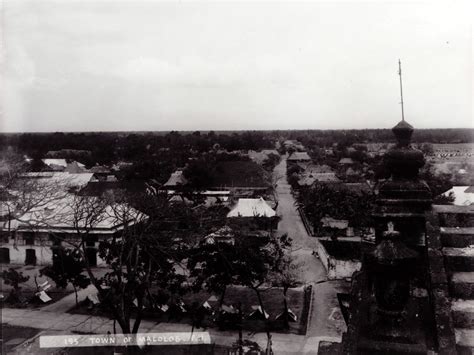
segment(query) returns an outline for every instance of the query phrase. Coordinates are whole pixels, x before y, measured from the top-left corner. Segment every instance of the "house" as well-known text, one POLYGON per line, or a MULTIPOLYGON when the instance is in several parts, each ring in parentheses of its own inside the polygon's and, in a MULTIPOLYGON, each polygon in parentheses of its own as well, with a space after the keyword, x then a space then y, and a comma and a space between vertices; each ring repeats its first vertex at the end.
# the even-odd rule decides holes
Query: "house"
POLYGON ((196 191, 188 193, 184 198, 182 192, 174 190, 168 190, 166 195, 171 196, 168 201, 173 202, 179 201, 184 202, 183 197, 186 203, 192 202, 188 197, 192 197, 191 199, 204 204, 204 206, 209 207, 220 204, 224 205, 228 205, 230 202, 231 191, 227 190, 216 190, 196 191))
POLYGON ((275 211, 271 207, 267 201, 260 197, 261 198, 239 198, 237 203, 226 216, 230 221, 232 227, 243 229, 247 229, 251 231, 270 231, 277 228, 279 219, 275 211))
POLYGON ((294 152, 288 157, 287 161, 292 162, 307 162, 311 161, 311 159, 307 152, 294 152))
POLYGON ((77 191, 82 189, 86 187, 89 183, 93 181, 93 173, 79 173, 57 172, 29 172, 21 175, 19 179, 19 183, 23 181, 27 181, 31 184, 33 183, 39 186, 44 186, 52 189, 54 188, 57 192, 62 191, 66 191, 72 189, 77 191))
POLYGON ((265 149, 267 150, 256 151, 250 150, 248 151, 248 155, 250 159, 258 164, 262 164, 267 160, 270 155, 273 155, 280 156, 280 155, 277 150, 265 149))
POLYGON ((18 186, 35 187, 25 201, 25 197, 21 190, 10 190, 7 198, 2 193, 2 209, 0 217, 0 225, 1 247, 0 255, 2 263, 41 265, 52 264, 54 250, 63 247, 67 248, 79 244, 85 236, 88 262, 92 265, 97 266, 105 265, 105 261, 98 256, 98 248, 101 241, 110 237, 123 230, 125 226, 130 227, 148 218, 136 210, 124 204, 107 204, 100 202, 97 197, 81 196, 75 194, 86 186, 92 177, 92 173, 78 174, 42 172, 24 174, 20 179, 18 186), (20 209, 26 202, 30 202, 31 206, 25 210, 20 209))
POLYGON ((88 171, 94 174, 94 178, 99 181, 107 181, 109 176, 114 176, 111 170, 107 167, 100 165, 98 165, 98 164, 94 166, 88 171))
POLYGON ((177 204, 192 205, 193 203, 194 202, 183 195, 177 194, 173 195, 167 201, 171 204, 177 204))
POLYGON ((333 173, 334 171, 331 167, 325 164, 320 165, 318 164, 311 164, 306 167, 306 171, 304 172, 315 173, 333 173))
POLYGON ((87 173, 88 171, 85 167, 85 165, 80 163, 76 161, 71 161, 71 162, 67 164, 66 168, 63 170, 64 172, 73 173, 87 173))
POLYGON ((304 173, 298 182, 299 186, 312 186, 315 182, 328 183, 336 183, 340 182, 335 173, 312 173, 308 174, 304 173))
POLYGON ((285 140, 282 144, 285 149, 288 150, 290 149, 299 150, 301 151, 304 150, 304 146, 298 141, 296 140, 285 140))
POLYGON ((352 158, 344 157, 346 158, 342 158, 339 160, 339 164, 342 165, 350 165, 354 164, 354 162, 352 158))
POLYGON ((240 198, 237 203, 235 207, 227 214, 227 218, 242 217, 246 218, 253 217, 265 217, 270 218, 276 216, 276 213, 262 197, 256 199, 252 198, 240 198))
POLYGON ((348 228, 349 222, 348 220, 335 219, 331 217, 326 216, 326 217, 321 218, 321 223, 323 228, 335 229, 340 230, 345 230, 348 228))
POLYGON ((441 195, 448 196, 452 194, 454 198, 454 205, 461 206, 468 206, 474 204, 474 186, 455 186, 441 195))
POLYGON ((88 172, 84 164, 78 162, 73 160, 68 162, 66 159, 61 158, 55 159, 50 158, 46 158, 41 161, 47 166, 49 170, 53 171, 64 172, 75 173, 79 173, 88 172))
MULTIPOLYGON (((98 249, 100 241, 104 240, 121 231, 125 226, 129 227, 134 225, 138 222, 147 218, 128 206, 117 204, 105 206, 99 210, 90 210, 90 219, 94 218, 95 222, 91 224, 85 216, 78 218, 77 211, 82 208, 75 196, 70 195, 59 200, 51 201, 41 208, 37 208, 24 214, 13 220, 4 220, 0 225, 0 234, 2 238, 2 262, 16 264, 48 265, 52 263, 54 249, 62 246, 67 248, 80 243, 81 239, 80 233, 87 234, 86 244, 87 248, 87 257, 90 264, 94 266, 103 266, 106 262, 98 256, 98 249)), ((90 205, 95 202, 88 201, 83 204, 90 205)))
POLYGON ((230 203, 230 198, 231 192, 227 190, 216 190, 218 191, 210 190, 205 190, 207 191, 198 192, 194 193, 204 198, 204 203, 206 207, 210 207, 218 204, 227 205, 230 203))
POLYGON ((350 167, 346 170, 345 174, 348 176, 356 176, 360 174, 352 168, 350 167))
POLYGON ((53 171, 65 171, 63 170, 67 167, 67 163, 66 159, 42 159, 42 161, 47 167, 53 171))
POLYGON ((224 243, 234 245, 235 239, 234 240, 235 235, 234 231, 229 226, 225 226, 208 235, 204 238, 205 242, 209 244, 222 243, 224 243))
POLYGON ((175 170, 177 171, 173 172, 168 180, 163 186, 166 188, 174 188, 183 186, 187 184, 188 182, 186 178, 184 176, 183 170, 175 170))

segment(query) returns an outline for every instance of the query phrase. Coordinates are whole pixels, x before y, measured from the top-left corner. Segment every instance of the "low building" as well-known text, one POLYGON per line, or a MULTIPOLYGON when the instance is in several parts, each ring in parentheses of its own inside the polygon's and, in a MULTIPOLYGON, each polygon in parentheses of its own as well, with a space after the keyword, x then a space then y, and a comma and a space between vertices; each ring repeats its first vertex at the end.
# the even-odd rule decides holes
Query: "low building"
POLYGON ((270 155, 273 155, 280 156, 280 155, 277 150, 267 149, 266 150, 256 151, 250 150, 248 151, 248 155, 250 159, 258 164, 262 164, 268 159, 270 155))
POLYGON ((32 184, 39 186, 44 186, 51 189, 55 189, 57 191, 66 191, 72 189, 77 191, 84 188, 93 181, 93 173, 79 173, 57 172, 29 172, 21 175, 18 181, 19 183, 23 182, 27 182, 31 185, 32 184))
POLYGON ((325 164, 320 165, 318 164, 311 164, 306 167, 306 171, 304 172, 315 173, 333 173, 336 171, 329 166, 325 164))
POLYGON ((282 144, 285 149, 288 150, 290 149, 299 150, 301 151, 304 150, 304 146, 298 141, 296 140, 285 140, 282 144))
POLYGON ((312 173, 308 174, 304 173, 299 180, 298 183, 299 186, 312 186, 315 182, 326 183, 339 183, 341 179, 337 178, 337 177, 335 173, 312 173))
POLYGON ((342 165, 350 165, 354 164, 354 162, 352 158, 344 157, 339 160, 339 164, 342 165))
POLYGON ((109 238, 123 230, 125 226, 130 227, 148 218, 128 206, 117 204, 104 206, 85 211, 96 203, 90 197, 86 198, 69 195, 61 199, 51 201, 40 208, 36 208, 14 219, 5 219, 0 223, 1 247, 1 262, 14 264, 47 265, 52 263, 54 250, 61 247, 68 248, 77 247, 85 237, 85 240, 88 260, 91 266, 101 266, 106 263, 98 255, 99 242, 109 238))
POLYGON ((42 159, 42 161, 47 167, 53 171, 64 171, 66 168, 67 167, 67 163, 66 159, 56 158, 57 159, 42 159))
POLYGON ((109 181, 113 180, 112 177, 116 178, 115 177, 115 176, 109 168, 105 166, 100 165, 96 165, 89 169, 89 173, 90 172, 94 174, 94 178, 98 181, 109 181))
POLYGON ((103 265, 104 261, 98 256, 98 248, 100 241, 119 233, 126 227, 132 226, 148 218, 136 210, 123 204, 107 204, 96 197, 82 196, 78 194, 87 187, 92 177, 93 173, 77 174, 71 174, 63 172, 40 172, 23 174, 14 188, 2 194, 0 221, 1 250, 0 257, 2 263, 44 265, 52 263, 54 250, 61 247, 70 248, 77 246, 82 241, 86 242, 87 257, 91 265, 103 265))
POLYGON ((74 160, 69 161, 63 158, 46 158, 41 161, 47 166, 47 170, 55 171, 59 172, 80 173, 87 172, 85 165, 74 160))
POLYGON ((311 159, 307 152, 294 152, 288 157, 287 161, 290 162, 310 162, 311 160, 311 159))
POLYGON ((87 173, 88 171, 85 167, 85 165, 76 161, 72 161, 68 163, 66 167, 63 171, 65 172, 72 173, 87 173))
POLYGON ((163 186, 164 188, 168 189, 172 188, 176 188, 184 186, 188 183, 187 179, 184 176, 183 170, 175 170, 177 171, 173 172, 168 180, 163 186))
POLYGON ((278 224, 278 217, 275 211, 270 207, 269 203, 260 197, 261 198, 240 198, 236 204, 226 216, 238 225, 243 225, 248 226, 250 230, 273 230, 277 228, 278 224))
POLYGON ((256 199, 248 198, 240 198, 235 206, 230 211, 227 216, 229 218, 238 217, 242 217, 246 218, 251 217, 275 217, 276 213, 264 199, 260 197, 256 199))
POLYGON ((223 243, 228 244, 234 245, 235 239, 235 234, 233 230, 229 226, 225 226, 210 234, 205 237, 205 242, 209 244, 223 243))
POLYGON ((167 193, 170 202, 175 201, 183 201, 183 199, 192 203, 194 199, 198 204, 203 204, 207 207, 209 207, 220 204, 225 206, 229 205, 231 196, 231 191, 227 190, 212 190, 198 191, 183 193, 182 191, 172 190, 168 190, 167 193))

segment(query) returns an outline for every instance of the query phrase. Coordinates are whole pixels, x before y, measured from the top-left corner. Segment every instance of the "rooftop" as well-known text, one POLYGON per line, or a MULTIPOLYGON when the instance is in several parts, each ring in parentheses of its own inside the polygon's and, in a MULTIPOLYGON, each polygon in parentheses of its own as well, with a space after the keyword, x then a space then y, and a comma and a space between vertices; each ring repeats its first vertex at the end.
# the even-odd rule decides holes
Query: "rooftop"
POLYGON ((276 213, 262 197, 256 199, 248 198, 240 198, 235 206, 227 215, 228 218, 237 217, 272 217, 276 216, 276 213))
POLYGON ((311 160, 311 159, 307 152, 294 152, 289 156, 287 160, 290 161, 307 161, 311 160))
POLYGON ((185 178, 182 170, 178 170, 174 172, 173 172, 168 180, 164 185, 165 186, 180 186, 185 185, 188 183, 187 182, 186 178, 185 178))

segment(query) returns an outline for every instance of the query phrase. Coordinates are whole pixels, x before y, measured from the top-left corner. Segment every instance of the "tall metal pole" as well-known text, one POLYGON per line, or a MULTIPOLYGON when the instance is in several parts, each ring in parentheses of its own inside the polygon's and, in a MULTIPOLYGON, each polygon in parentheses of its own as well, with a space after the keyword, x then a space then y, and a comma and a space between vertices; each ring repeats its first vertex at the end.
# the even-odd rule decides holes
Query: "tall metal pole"
POLYGON ((399 68, 400 86, 401 103, 402 117, 402 121, 406 121, 404 119, 404 107, 403 96, 402 83, 402 79, 401 62, 399 58, 399 68))

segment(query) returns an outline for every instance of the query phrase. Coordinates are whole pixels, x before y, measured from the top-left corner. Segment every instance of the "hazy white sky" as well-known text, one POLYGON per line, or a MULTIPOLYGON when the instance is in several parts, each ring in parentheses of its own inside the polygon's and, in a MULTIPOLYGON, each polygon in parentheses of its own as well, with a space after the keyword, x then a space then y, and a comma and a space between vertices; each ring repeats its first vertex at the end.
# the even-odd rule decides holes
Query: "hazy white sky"
POLYGON ((374 2, 220 2, 81 0, 40 1, 4 0, 2 26, 4 45, 2 49, 2 114, 0 125, 1 131, 180 130, 348 128, 383 128, 393 126, 400 118, 399 89, 397 60, 402 59, 406 119, 416 127, 473 127, 473 42, 472 19, 474 8, 467 2, 374 2))

